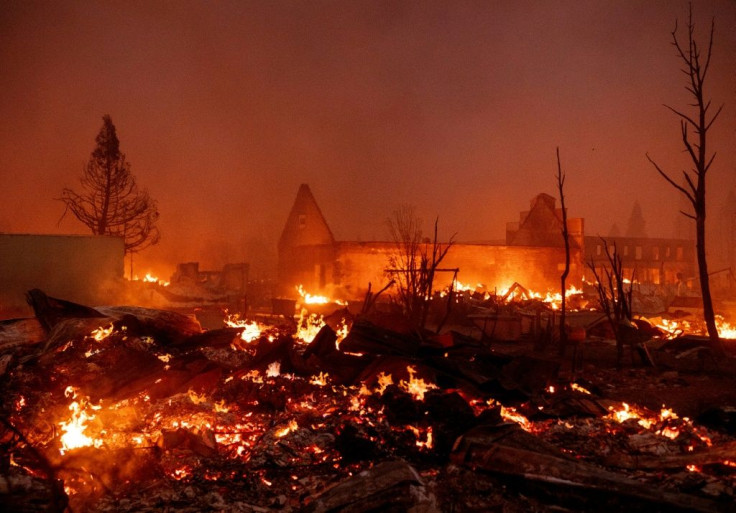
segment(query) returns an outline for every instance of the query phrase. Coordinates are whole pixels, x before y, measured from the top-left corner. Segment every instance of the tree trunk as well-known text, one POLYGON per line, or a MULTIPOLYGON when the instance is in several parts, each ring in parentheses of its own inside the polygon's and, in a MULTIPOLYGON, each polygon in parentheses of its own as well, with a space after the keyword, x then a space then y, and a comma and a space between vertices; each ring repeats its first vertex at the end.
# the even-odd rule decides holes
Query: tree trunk
POLYGON ((696 250, 703 307, 703 314, 707 329, 709 338, 714 350, 721 354, 725 353, 716 326, 714 309, 710 289, 705 246, 705 204, 703 200, 702 207, 702 211, 697 213, 696 224, 696 250))
POLYGON ((570 266, 570 251, 569 236, 567 222, 567 216, 563 188, 565 177, 562 172, 559 153, 559 147, 557 147, 557 161, 558 169, 557 180, 560 197, 562 216, 562 232, 565 248, 565 267, 561 277, 561 304, 560 327, 560 343, 559 352, 560 356, 564 356, 568 340, 566 325, 566 280, 569 274, 570 266))

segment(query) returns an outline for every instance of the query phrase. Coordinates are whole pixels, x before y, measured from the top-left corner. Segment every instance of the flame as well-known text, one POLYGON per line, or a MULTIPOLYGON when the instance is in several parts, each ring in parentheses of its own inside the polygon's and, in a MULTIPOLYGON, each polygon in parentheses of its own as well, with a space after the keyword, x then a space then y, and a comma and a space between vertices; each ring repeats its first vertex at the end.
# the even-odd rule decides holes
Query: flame
POLYGON ((208 400, 207 396, 203 394, 197 394, 194 390, 190 389, 189 389, 187 393, 188 397, 193 404, 198 405, 204 403, 208 400))
POLYGON ((663 318, 654 325, 665 332, 665 339, 673 339, 685 332, 689 326, 687 322, 685 321, 680 322, 673 320, 663 318))
POLYGON ((725 321, 723 317, 719 316, 716 316, 716 325, 719 336, 724 339, 736 339, 736 327, 725 321))
POLYGON ((61 446, 60 452, 63 456, 67 450, 90 446, 100 447, 103 440, 96 440, 88 436, 84 433, 87 427, 86 423, 96 417, 86 412, 87 401, 77 402, 77 391, 73 386, 68 386, 65 390, 65 396, 73 400, 68 407, 71 412, 71 416, 69 420, 59 422, 60 429, 65 433, 60 438, 61 446))
POLYGON ((296 337, 304 342, 311 342, 316 336, 325 324, 323 317, 321 315, 313 314, 309 315, 306 309, 301 309, 300 316, 297 322, 297 328, 296 337))
MULTIPOLYGON (((487 292, 484 284, 480 283, 474 286, 463 283, 457 280, 454 280, 451 285, 455 292, 466 292, 484 294, 484 300, 490 299, 491 295, 487 292)), ((440 292, 440 297, 446 297, 449 293, 449 287, 447 287, 440 292)))
POLYGON ((301 284, 295 288, 301 297, 304 304, 325 304, 334 303, 343 306, 347 306, 347 302, 341 300, 328 298, 327 296, 317 295, 313 295, 305 291, 301 284))
MULTIPOLYGON (((707 331, 703 323, 693 322, 686 320, 677 320, 660 318, 653 321, 654 325, 664 331, 666 339, 673 339, 687 333, 702 335, 706 335, 707 331)), ((736 328, 728 322, 720 315, 716 315, 715 318, 716 327, 719 335, 722 339, 731 340, 736 339, 736 328)))
POLYGON ((415 443, 418 448, 428 450, 434 448, 432 427, 428 426, 425 431, 426 431, 426 436, 424 440, 422 440, 422 430, 414 426, 408 425, 407 428, 414 433, 417 439, 415 443))
MULTIPOLYGON (((506 303, 527 299, 532 300, 539 300, 548 305, 554 310, 560 310, 563 296, 560 292, 553 292, 549 290, 543 294, 543 293, 530 289, 520 290, 517 288, 511 291, 511 286, 502 286, 497 288, 496 295, 500 298, 505 298, 506 303)), ((577 295, 582 295, 583 291, 573 285, 569 285, 565 292, 565 298, 577 295)))
POLYGON ((346 320, 343 318, 340 323, 336 332, 336 349, 340 350, 339 349, 340 343, 348 336, 349 330, 346 320))
MULTIPOLYGON (((681 419, 678 416, 672 409, 662 407, 659 414, 648 412, 643 409, 632 407, 626 403, 622 403, 621 408, 617 410, 612 407, 609 408, 610 414, 605 417, 621 424, 628 420, 632 419, 636 420, 637 424, 645 429, 653 431, 656 434, 674 440, 680 436, 682 427, 687 426, 689 431, 703 443, 708 446, 712 446, 712 441, 708 435, 704 433, 702 429, 692 424, 689 418, 685 417, 681 419)), ((687 448, 691 453, 695 448, 691 446, 687 448)))
POLYGON ((133 279, 133 281, 141 281, 145 283, 152 283, 160 285, 166 287, 170 285, 170 282, 165 281, 160 279, 153 274, 148 271, 145 276, 141 279, 136 275, 133 279))
POLYGON ((229 314, 225 310, 226 316, 224 322, 228 327, 239 328, 244 328, 240 335, 240 339, 246 343, 250 343, 260 338, 262 331, 262 326, 254 321, 250 322, 239 318, 239 314, 229 314))
POLYGON ((420 447, 425 447, 423 448, 429 449, 433 448, 434 444, 433 443, 433 435, 432 428, 430 425, 427 429, 427 435, 426 440, 427 441, 422 444, 418 439, 417 444, 420 447))
POLYGON ((292 432, 297 430, 299 427, 297 422, 295 419, 291 419, 287 425, 279 428, 274 432, 274 436, 278 438, 282 438, 292 432))
POLYGON ((387 387, 393 384, 392 375, 382 372, 377 375, 377 390, 376 390, 379 394, 383 394, 383 393, 387 387))
POLYGON ((219 401, 214 403, 214 406, 215 412, 222 413, 227 413, 231 410, 230 409, 229 407, 225 405, 225 400, 223 399, 219 401))
POLYGON ((412 366, 408 366, 407 371, 409 374, 409 381, 400 381, 399 386, 405 391, 414 396, 415 400, 423 401, 426 392, 432 389, 437 389, 438 387, 434 384, 425 382, 422 378, 415 378, 416 370, 412 366))
POLYGON ((310 379, 310 383, 314 385, 321 386, 325 386, 328 384, 329 376, 327 373, 321 372, 318 374, 320 375, 314 376, 310 379))

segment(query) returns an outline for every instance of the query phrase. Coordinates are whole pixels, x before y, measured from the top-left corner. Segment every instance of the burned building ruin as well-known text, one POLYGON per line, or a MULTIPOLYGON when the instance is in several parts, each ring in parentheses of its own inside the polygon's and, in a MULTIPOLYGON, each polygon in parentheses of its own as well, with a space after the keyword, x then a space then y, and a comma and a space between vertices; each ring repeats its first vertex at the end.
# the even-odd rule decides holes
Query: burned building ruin
MULTIPOLYGON (((285 294, 301 283, 309 291, 328 292, 338 291, 347 299, 360 299, 371 282, 375 287, 386 282, 385 271, 389 257, 396 249, 395 241, 337 241, 307 184, 301 184, 278 244, 278 271, 280 291, 285 294)), ((517 282, 538 290, 557 290, 565 259, 561 209, 556 206, 556 198, 541 192, 531 199, 529 209, 520 213, 518 222, 507 223, 505 244, 486 244, 454 243, 443 262, 444 267, 460 269, 458 281, 468 284, 483 284, 488 291, 505 289, 517 282)), ((636 267, 639 280, 656 284, 675 283, 677 275, 695 276, 694 251, 688 241, 676 239, 635 239, 620 237, 615 239, 608 238, 610 244, 616 243, 627 269, 636 267)), ((568 218, 571 251, 569 283, 580 285, 589 262, 601 262, 603 242, 599 236, 585 236, 583 218, 568 218)), ((440 287, 447 285, 452 277, 438 277, 440 287)))

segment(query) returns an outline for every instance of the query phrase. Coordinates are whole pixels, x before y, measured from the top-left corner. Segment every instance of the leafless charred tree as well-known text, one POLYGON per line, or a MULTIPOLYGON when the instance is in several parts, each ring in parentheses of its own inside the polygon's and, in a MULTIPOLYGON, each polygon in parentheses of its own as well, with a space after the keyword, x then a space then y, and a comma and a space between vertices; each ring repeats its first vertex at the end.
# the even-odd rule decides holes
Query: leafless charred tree
POLYGON ((394 212, 392 217, 387 220, 390 235, 396 245, 396 251, 389 258, 389 267, 386 271, 390 278, 394 280, 397 287, 398 300, 402 307, 404 314, 415 327, 422 329, 426 324, 436 273, 440 271, 439 266, 454 242, 452 236, 447 244, 438 242, 438 219, 435 220, 433 237, 431 241, 422 238, 421 221, 416 215, 412 207, 402 206, 394 212))
POLYGON ((564 355, 568 341, 568 336, 566 326, 566 280, 569 274, 570 268, 570 247, 567 220, 567 214, 563 189, 565 180, 565 176, 561 168, 559 146, 556 150, 558 172, 556 176, 562 212, 562 231, 565 247, 565 267, 560 279, 561 283, 561 297, 560 322, 560 354, 564 355))
POLYGON ((70 210, 74 216, 91 230, 93 234, 117 236, 124 239, 125 253, 131 255, 157 243, 159 239, 159 232, 156 223, 159 217, 156 201, 151 198, 147 191, 138 188, 124 153, 121 153, 115 127, 109 115, 104 115, 103 125, 96 138, 96 147, 92 153, 80 180, 82 188, 80 193, 65 187, 60 199, 66 206, 62 219, 70 210))
POLYGON ((687 77, 686 89, 692 94, 693 102, 690 106, 696 111, 691 115, 668 105, 664 105, 680 118, 682 142, 694 166, 689 171, 683 170, 684 185, 680 185, 647 154, 648 159, 664 179, 687 198, 693 207, 692 213, 682 211, 682 214, 694 220, 696 227, 696 249, 705 321, 710 340, 715 350, 723 352, 716 326, 707 266, 705 242, 706 200, 706 177, 715 157, 715 152, 709 156, 707 149, 707 134, 722 110, 723 104, 714 113, 710 115, 711 100, 705 97, 705 82, 710 63, 713 43, 714 21, 712 21, 709 40, 705 53, 701 55, 701 49, 694 37, 695 26, 692 17, 692 5, 690 5, 686 39, 682 42, 678 37, 677 21, 672 34, 672 42, 683 65, 682 71, 687 77))
MULTIPOLYGON (((600 305, 608 320, 615 336, 617 347, 617 361, 619 365, 622 363, 624 346, 627 340, 624 326, 630 326, 632 318, 632 287, 626 288, 622 260, 616 249, 615 242, 612 250, 604 239, 602 240, 609 265, 603 265, 600 273, 592 258, 588 264, 594 276, 600 305)), ((633 285, 636 272, 632 271, 632 275, 629 280, 633 285)))

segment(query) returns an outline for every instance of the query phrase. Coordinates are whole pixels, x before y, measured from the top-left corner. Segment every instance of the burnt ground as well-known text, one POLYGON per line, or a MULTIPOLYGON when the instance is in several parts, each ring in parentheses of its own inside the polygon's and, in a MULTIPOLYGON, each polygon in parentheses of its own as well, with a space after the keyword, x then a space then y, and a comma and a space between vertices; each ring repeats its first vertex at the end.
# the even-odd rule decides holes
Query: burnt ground
POLYGON ((569 350, 564 357, 560 357, 555 350, 537 351, 531 341, 522 340, 517 342, 492 342, 491 346, 499 353, 517 356, 523 354, 556 360, 560 363, 559 381, 583 383, 597 394, 608 399, 639 405, 657 411, 664 406, 672 409, 680 415, 694 419, 711 408, 718 407, 736 406, 736 357, 716 359, 708 354, 702 354, 679 358, 667 352, 667 342, 653 343, 649 350, 657 368, 645 367, 637 356, 626 351, 621 367, 617 367, 616 348, 612 340, 587 340, 579 344, 574 370, 573 365, 574 349, 569 350))
MULTIPOLYGON (((52 352, 29 346, 13 356, 5 388, 14 398, 15 419, 36 446, 54 456, 54 464, 65 483, 85 492, 67 497, 73 511, 140 511, 349 512, 397 511, 434 512, 497 511, 506 513, 528 511, 735 511, 736 482, 733 432, 721 424, 720 433, 662 420, 654 429, 644 428, 636 420, 615 422, 607 418, 613 402, 624 402, 656 412, 664 405, 682 417, 699 418, 710 408, 736 405, 735 360, 714 358, 694 340, 688 344, 655 341, 647 345, 657 368, 649 368, 627 353, 621 369, 617 367, 616 348, 609 340, 588 340, 562 358, 552 346, 542 351, 532 340, 488 343, 495 353, 516 357, 489 381, 506 386, 504 370, 512 368, 519 387, 525 387, 521 400, 508 393, 506 406, 524 413, 534 424, 505 418, 502 407, 483 395, 475 413, 453 387, 433 392, 425 404, 394 386, 360 399, 351 392, 312 382, 318 371, 342 372, 357 356, 328 351, 317 341, 308 349, 319 365, 307 367, 307 351, 297 352, 287 335, 272 343, 262 336, 250 357, 232 349, 232 331, 187 334, 188 324, 176 324, 172 334, 158 329, 154 341, 142 311, 134 321, 126 316, 126 325, 99 344, 87 334, 100 321, 74 317, 58 326, 74 330, 77 346, 67 342, 70 332, 51 339, 52 352), (101 426, 114 425, 119 431, 99 449, 85 447, 59 458, 55 424, 46 420, 50 398, 60 419, 68 417, 68 407, 50 370, 89 385, 84 393, 117 406, 97 414, 101 426), (254 369, 262 372, 275 360, 301 374, 256 381, 249 376, 254 369), (704 472, 683 468, 691 444, 704 472), (675 426, 682 433, 672 440, 656 431, 675 426), (592 401, 570 387, 572 382, 592 392, 592 401), (141 447, 127 439, 134 434, 146 436, 141 447), (154 398, 145 398, 128 407, 141 390, 154 398), (198 424, 198 418, 212 419, 213 428, 198 424), (527 366, 534 359, 557 365, 527 366), (215 432, 233 437, 215 443, 215 432), (433 448, 428 445, 430 426, 435 436, 433 448), (74 464, 84 460, 83 473, 74 464), (533 381, 538 370, 545 379, 533 381), (245 435, 252 443, 240 444, 245 435)), ((363 325, 351 329, 354 347, 369 350, 409 343, 405 338, 363 325)), ((19 472, 16 460, 33 467, 25 442, 11 433, 2 441, 17 454, 0 469, 11 477, 19 472)), ((383 363, 364 376, 423 361, 415 351, 413 359, 394 357, 394 363, 372 357, 370 361, 383 363)), ((449 355, 473 379, 471 360, 477 352, 449 355)), ((53 510, 48 501, 66 497, 52 489, 45 502, 25 511, 53 510)), ((173 327, 169 314, 155 317, 173 327)), ((52 479, 30 481, 48 487, 52 479)), ((479 331, 464 330, 477 341, 479 331)), ((42 495, 25 491, 25 497, 42 495)))

